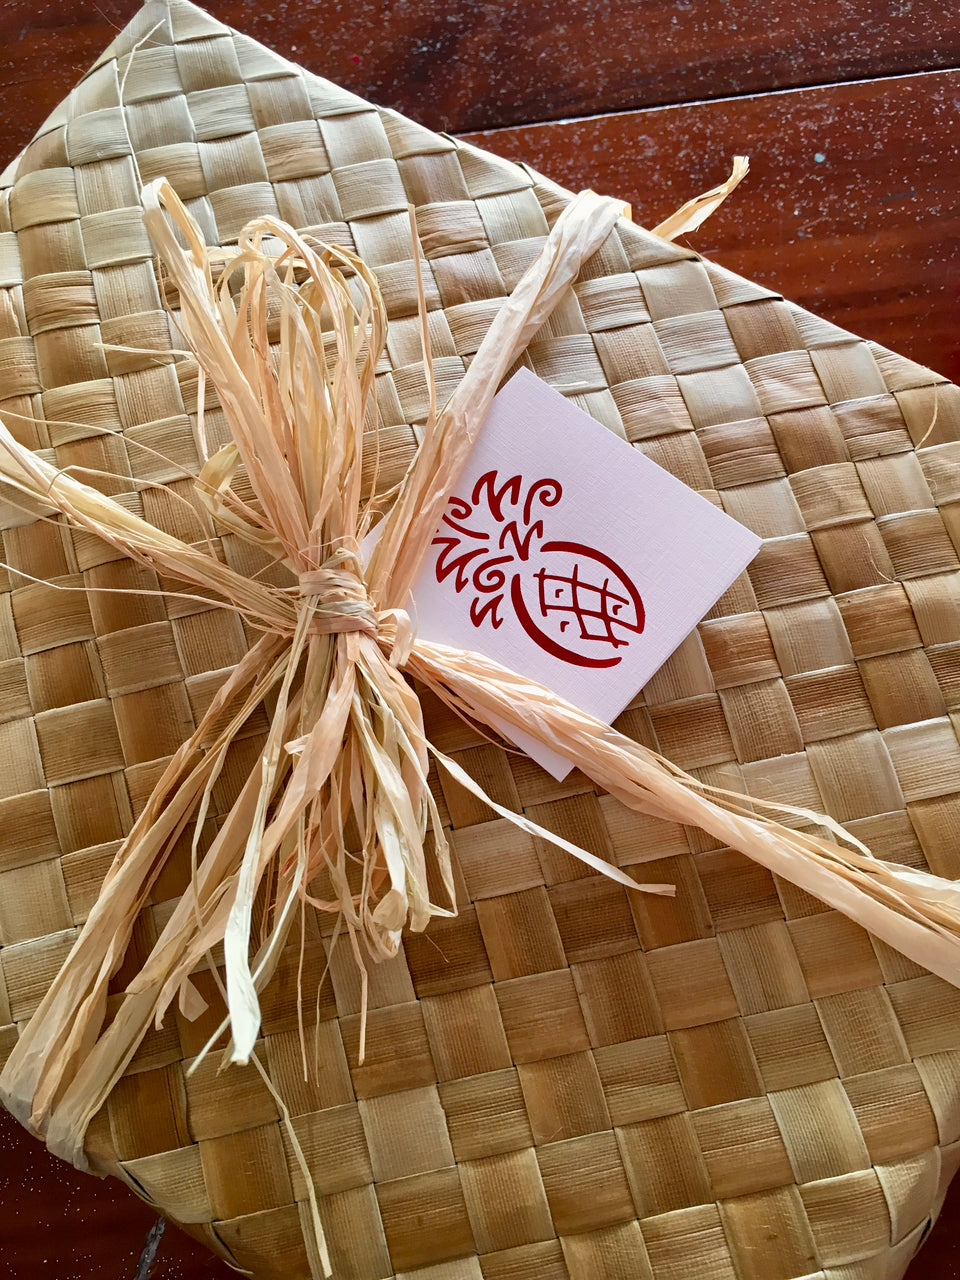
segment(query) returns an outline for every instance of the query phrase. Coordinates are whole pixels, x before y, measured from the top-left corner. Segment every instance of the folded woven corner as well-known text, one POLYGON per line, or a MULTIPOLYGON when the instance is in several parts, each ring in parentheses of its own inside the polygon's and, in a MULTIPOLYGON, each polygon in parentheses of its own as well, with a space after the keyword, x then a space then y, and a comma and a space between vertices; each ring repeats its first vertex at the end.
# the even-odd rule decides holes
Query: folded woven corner
MULTIPOLYGON (((365 1059, 358 1064, 361 996, 352 958, 318 918, 306 918, 265 995, 259 1057, 283 1103, 309 1172, 339 1280, 898 1280, 926 1231, 960 1157, 960 994, 839 915, 699 832, 627 812, 576 772, 560 783, 426 701, 433 739, 502 802, 626 869, 639 881, 676 883, 675 901, 636 896, 511 827, 446 778, 435 788, 457 861, 460 910, 372 971, 365 1059), (298 1023, 298 991, 306 1020, 306 1079, 298 1023)), ((523 358, 537 375, 765 538, 760 556, 646 687, 618 726, 706 782, 834 816, 881 858, 960 876, 960 391, 949 382, 623 220, 523 358)), ((407 207, 416 207, 438 397, 444 401, 571 194, 531 171, 431 131, 306 73, 182 0, 152 1, 136 17, 0 179, 0 414, 16 437, 181 537, 192 538, 198 377, 164 308, 138 195, 142 184, 166 175, 213 246, 233 243, 248 220, 268 213, 360 253, 376 272, 389 313, 388 358, 378 378, 382 483, 404 475, 429 409, 407 207)), ((0 498, 3 552, 0 761, 0 1050, 9 1050, 69 951, 116 850, 162 770, 251 642, 234 613, 158 594, 165 583, 93 538, 0 498)), ((263 1280, 320 1275, 303 1172, 277 1101, 252 1066, 218 1073, 215 1055, 189 1071, 221 1017, 212 973, 194 979, 210 1010, 192 1023, 178 1012, 147 1037, 88 1133, 88 1155, 232 1263, 263 1280)), ((143 909, 134 947, 149 949, 190 879, 189 837, 143 909)), ((260 747, 254 723, 218 783, 210 829, 229 808, 260 747)), ((226 532, 216 538, 231 568, 260 571, 249 545, 226 532)), ((205 430, 215 439, 223 416, 208 403, 205 430)))

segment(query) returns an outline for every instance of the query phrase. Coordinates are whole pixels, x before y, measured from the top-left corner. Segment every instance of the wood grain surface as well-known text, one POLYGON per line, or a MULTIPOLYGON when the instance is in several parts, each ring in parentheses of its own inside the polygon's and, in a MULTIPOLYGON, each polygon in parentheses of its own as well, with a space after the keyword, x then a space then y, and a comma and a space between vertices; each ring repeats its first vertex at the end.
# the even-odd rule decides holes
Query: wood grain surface
MULTIPOLYGON (((309 68, 374 101, 405 111, 430 127, 456 132, 672 103, 954 66, 960 63, 960 8, 949 0, 676 0, 317 0, 208 0, 206 7, 214 15, 309 68)), ((0 44, 3 48, 5 148, 12 155, 26 143, 39 122, 140 6, 137 0, 6 0, 0 7, 0 44)))
MULTIPOLYGON (((653 223, 725 175, 732 153, 750 154, 753 170, 747 182, 692 242, 701 251, 853 330, 960 379, 956 314, 960 285, 960 70, 960 10, 949 0, 786 0, 774 6, 757 0, 553 0, 273 0, 207 0, 210 11, 272 47, 368 98, 406 112, 433 128, 482 131, 473 140, 531 165, 566 185, 614 192, 632 201, 638 221, 653 223)), ((153 1260, 141 1255, 155 1216, 118 1184, 92 1179, 63 1166, 0 1112, 0 1276, 18 1280, 222 1280, 235 1274, 174 1228, 165 1230, 153 1260)), ((21 148, 75 80, 137 9, 139 0, 3 0, 0 4, 0 117, 4 163, 21 148)), ((960 1189, 956 1187, 907 1280, 960 1279, 960 1189)))

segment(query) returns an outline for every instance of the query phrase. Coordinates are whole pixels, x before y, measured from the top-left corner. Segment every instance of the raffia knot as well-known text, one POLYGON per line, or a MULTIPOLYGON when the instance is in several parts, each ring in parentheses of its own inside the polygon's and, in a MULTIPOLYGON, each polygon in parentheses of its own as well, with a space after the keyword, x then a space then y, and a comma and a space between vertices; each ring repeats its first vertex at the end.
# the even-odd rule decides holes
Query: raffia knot
POLYGON ((369 598, 362 572, 362 565, 356 553, 339 548, 319 568, 303 571, 299 577, 299 594, 306 600, 313 615, 311 630, 318 634, 361 632, 377 635, 379 628, 378 616, 369 598))

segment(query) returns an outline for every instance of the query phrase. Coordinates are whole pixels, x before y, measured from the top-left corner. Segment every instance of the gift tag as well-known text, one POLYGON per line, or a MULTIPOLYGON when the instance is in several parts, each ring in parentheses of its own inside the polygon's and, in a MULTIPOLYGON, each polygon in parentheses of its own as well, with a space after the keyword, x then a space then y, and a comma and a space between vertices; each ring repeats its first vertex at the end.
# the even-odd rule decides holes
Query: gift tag
MULTIPOLYGON (((412 615, 422 638, 478 652, 547 686, 569 701, 611 723, 755 556, 762 540, 523 368, 499 391, 453 493, 413 591, 412 615)), ((558 780, 570 772, 570 763, 532 738, 502 730, 558 780)))

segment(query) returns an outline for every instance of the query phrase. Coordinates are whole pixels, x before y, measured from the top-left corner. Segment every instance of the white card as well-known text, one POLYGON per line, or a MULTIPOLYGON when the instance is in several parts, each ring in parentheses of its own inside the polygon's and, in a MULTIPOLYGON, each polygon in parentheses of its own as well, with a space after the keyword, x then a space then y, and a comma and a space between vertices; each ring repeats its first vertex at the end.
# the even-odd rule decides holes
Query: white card
MULTIPOLYGON (((572 703, 608 723, 613 721, 754 557, 762 540, 581 410, 525 368, 500 390, 460 477, 415 586, 411 608, 418 634, 429 640, 485 654, 506 667, 542 683, 572 703)), ((571 770, 570 762, 528 737, 500 728, 558 780, 571 770)))

